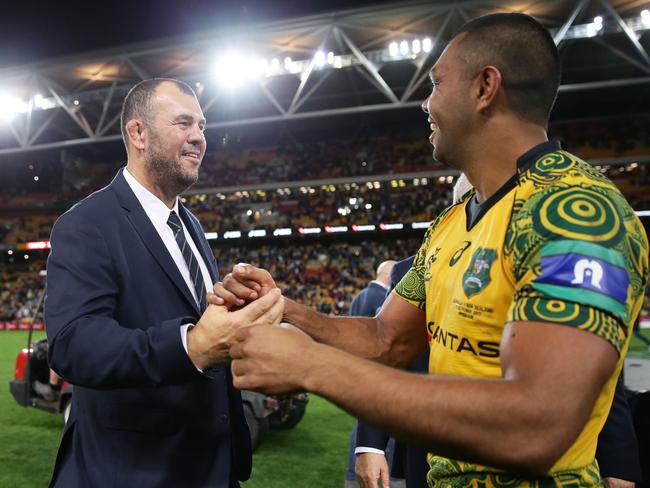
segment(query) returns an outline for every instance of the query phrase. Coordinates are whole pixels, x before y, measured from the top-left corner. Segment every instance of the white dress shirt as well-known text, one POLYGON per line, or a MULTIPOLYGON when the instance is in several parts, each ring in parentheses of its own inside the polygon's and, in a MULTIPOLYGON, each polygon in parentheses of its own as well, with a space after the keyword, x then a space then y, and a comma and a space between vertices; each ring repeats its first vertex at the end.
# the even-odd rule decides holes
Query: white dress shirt
MULTIPOLYGON (((178 211, 178 197, 176 200, 173 209, 168 208, 160 199, 148 190, 132 176, 128 170, 124 167, 123 174, 127 183, 134 193, 157 232, 177 267, 195 301, 199 302, 190 274, 188 266, 175 239, 174 234, 167 222, 171 211, 175 211, 181 221, 186 239, 199 264, 205 286, 207 291, 212 291, 213 283, 207 267, 191 236, 182 220, 178 211)), ((187 329, 194 324, 184 324, 180 330, 183 346, 187 353, 187 329)))

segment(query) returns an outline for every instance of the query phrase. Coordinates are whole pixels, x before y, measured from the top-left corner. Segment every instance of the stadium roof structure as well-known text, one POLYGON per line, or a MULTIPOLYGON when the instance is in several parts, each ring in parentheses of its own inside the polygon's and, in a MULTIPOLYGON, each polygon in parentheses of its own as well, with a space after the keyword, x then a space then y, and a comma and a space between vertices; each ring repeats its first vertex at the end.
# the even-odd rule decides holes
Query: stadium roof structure
POLYGON ((650 3, 646 0, 485 0, 449 1, 413 0, 223 30, 207 34, 123 46, 0 70, 0 155, 120 140, 119 113, 124 94, 138 81, 153 77, 171 77, 181 79, 196 87, 210 129, 292 121, 418 107, 429 91, 428 72, 444 45, 458 27, 471 18, 494 12, 524 12, 533 16, 550 29, 560 50, 563 66, 561 93, 595 92, 624 86, 644 90, 650 82, 650 57, 649 53, 650 3))

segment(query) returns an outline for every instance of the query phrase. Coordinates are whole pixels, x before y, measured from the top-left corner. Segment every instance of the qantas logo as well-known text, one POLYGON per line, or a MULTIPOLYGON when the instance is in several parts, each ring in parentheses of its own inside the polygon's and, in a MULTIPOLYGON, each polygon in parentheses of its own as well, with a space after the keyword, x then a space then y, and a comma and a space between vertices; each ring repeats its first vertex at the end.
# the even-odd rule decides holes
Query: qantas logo
POLYGON ((427 325, 428 332, 431 338, 431 343, 436 343, 457 353, 468 353, 477 356, 492 358, 498 358, 500 355, 500 344, 496 342, 484 341, 477 341, 466 337, 460 336, 435 325, 434 322, 429 322, 427 325))

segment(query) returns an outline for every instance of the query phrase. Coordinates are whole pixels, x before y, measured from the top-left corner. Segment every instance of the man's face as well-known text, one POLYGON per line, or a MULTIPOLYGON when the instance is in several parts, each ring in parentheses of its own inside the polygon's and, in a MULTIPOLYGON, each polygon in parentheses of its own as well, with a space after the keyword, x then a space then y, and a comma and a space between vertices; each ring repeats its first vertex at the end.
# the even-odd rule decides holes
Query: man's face
POLYGON ((206 150, 206 141, 203 132, 205 121, 200 105, 194 96, 183 93, 172 83, 165 82, 158 86, 153 97, 153 112, 147 126, 150 136, 145 151, 146 164, 150 174, 157 180, 158 185, 175 194, 179 194, 197 181, 199 168, 206 150))
POLYGON ((471 122, 470 82, 464 74, 464 63, 459 56, 458 38, 455 38, 446 48, 431 71, 432 93, 422 102, 422 110, 428 114, 431 131, 429 139, 434 148, 433 157, 438 161, 452 167, 458 167, 457 154, 461 150, 471 122))

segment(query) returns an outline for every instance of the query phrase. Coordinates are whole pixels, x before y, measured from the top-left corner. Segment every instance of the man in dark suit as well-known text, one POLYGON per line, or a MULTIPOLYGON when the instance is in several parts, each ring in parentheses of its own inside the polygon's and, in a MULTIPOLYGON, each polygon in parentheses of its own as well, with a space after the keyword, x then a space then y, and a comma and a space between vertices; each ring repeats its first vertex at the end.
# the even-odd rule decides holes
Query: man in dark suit
MULTIPOLYGON (((352 301, 350 306, 349 315, 354 316, 359 316, 374 317, 381 307, 390 289, 391 272, 396 261, 388 260, 381 263, 376 270, 376 278, 367 285, 352 301)), ((346 488, 350 488, 358 486, 355 480, 355 468, 356 454, 358 450, 356 441, 359 424, 357 421, 352 431, 349 445, 348 458, 348 465, 345 477, 345 484, 346 488)), ((362 447, 360 452, 370 452, 377 453, 378 449, 373 446, 369 446, 369 450, 362 447)), ((383 456, 383 452, 385 445, 381 447, 383 456)))
POLYGON ((234 487, 249 477, 251 469, 251 446, 239 392, 233 388, 228 362, 228 345, 235 330, 242 325, 279 322, 283 301, 278 293, 259 308, 246 307, 235 313, 213 305, 207 306, 206 293, 219 278, 216 262, 198 220, 179 202, 178 195, 197 180, 199 167, 206 150, 203 113, 191 87, 176 80, 157 79, 140 82, 126 96, 122 110, 122 131, 129 160, 110 185, 88 197, 60 217, 52 231, 45 310, 51 368, 75 385, 71 415, 63 433, 51 483, 53 487, 234 487))
MULTIPOLYGON (((356 445, 356 461, 355 470, 357 477, 363 481, 363 486, 368 487, 378 486, 378 480, 388 481, 388 472, 387 447, 391 438, 384 431, 359 421, 358 426, 356 445)), ((393 451, 390 477, 394 479, 404 479, 406 488, 423 488, 427 486, 426 475, 429 468, 426 459, 426 452, 399 441, 395 441, 393 451)), ((394 264, 390 276, 391 291, 411 267, 415 256, 410 257, 394 264)), ((409 366, 409 371, 426 373, 428 369, 428 350, 409 366)), ((395 482, 390 486, 396 486, 395 482)))
POLYGON ((376 270, 376 278, 353 299, 350 306, 350 316, 375 316, 385 299, 390 285, 390 277, 391 271, 395 263, 393 260, 388 260, 381 263, 376 270))

